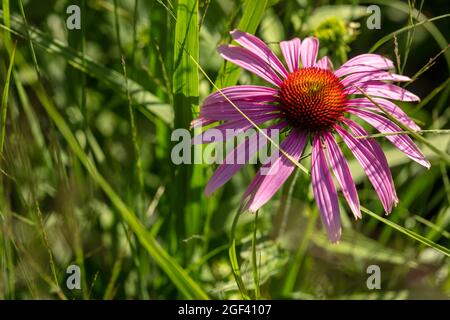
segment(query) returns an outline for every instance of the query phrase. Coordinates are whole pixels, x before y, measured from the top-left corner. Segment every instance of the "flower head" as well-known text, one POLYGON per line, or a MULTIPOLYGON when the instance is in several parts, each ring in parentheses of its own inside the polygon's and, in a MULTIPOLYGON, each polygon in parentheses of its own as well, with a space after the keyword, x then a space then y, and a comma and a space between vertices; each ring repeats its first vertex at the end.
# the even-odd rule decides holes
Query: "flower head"
POLYGON ((315 132, 324 130, 328 130, 343 117, 345 108, 346 96, 343 91, 344 88, 339 79, 331 71, 315 67, 309 67, 300 69, 288 75, 280 87, 280 108, 285 117, 293 127, 315 132))
MULTIPOLYGON (((414 130, 421 129, 391 100, 408 101, 419 101, 418 97, 410 92, 391 83, 411 80, 407 77, 391 73, 393 62, 377 54, 363 54, 350 59, 335 71, 327 56, 317 60, 319 41, 315 38, 297 39, 281 42, 280 46, 287 68, 262 40, 250 34, 235 30, 230 33, 239 46, 223 45, 218 50, 223 58, 253 73, 268 82, 271 86, 238 85, 225 88, 208 96, 201 106, 200 117, 194 120, 193 125, 225 121, 214 129, 234 128, 245 132, 253 126, 240 112, 259 126, 276 121, 269 128, 285 129, 289 133, 279 146, 289 157, 284 154, 276 154, 276 158, 262 166, 245 192, 246 208, 254 212, 270 200, 292 173, 310 136, 312 146, 311 165, 311 176, 313 192, 323 223, 332 242, 340 240, 341 228, 337 190, 333 180, 334 175, 342 193, 355 217, 361 218, 359 199, 349 167, 335 136, 340 137, 361 165, 374 188, 386 212, 390 213, 398 201, 391 173, 385 156, 379 144, 372 138, 355 138, 369 135, 360 124, 348 117, 352 115, 371 125, 381 133, 391 133, 401 131, 400 127, 383 114, 373 101, 404 125, 414 130), (269 174, 275 167, 277 174, 269 174)), ((430 164, 408 135, 404 134, 385 135, 391 143, 411 159, 428 168, 430 164)), ((228 181, 243 165, 226 163, 220 165, 206 187, 205 194, 210 194, 228 181)), ((254 155, 263 145, 251 148, 245 143, 240 145, 227 156, 232 156, 244 150, 254 155)))

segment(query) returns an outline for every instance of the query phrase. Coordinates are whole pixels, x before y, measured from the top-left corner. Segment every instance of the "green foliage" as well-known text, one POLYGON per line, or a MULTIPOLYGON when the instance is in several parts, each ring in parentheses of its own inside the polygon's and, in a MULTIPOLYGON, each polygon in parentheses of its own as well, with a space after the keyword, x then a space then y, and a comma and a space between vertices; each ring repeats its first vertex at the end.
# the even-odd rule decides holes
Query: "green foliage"
POLYGON ((450 17, 444 6, 425 1, 407 2, 385 0, 325 2, 322 6, 313 1, 212 1, 204 0, 152 1, 125 0, 103 1, 75 1, 82 9, 82 30, 66 30, 65 25, 67 1, 1 1, 0 30, 1 151, 0 164, 0 299, 272 299, 367 299, 450 298, 449 266, 450 186, 448 175, 450 138, 448 43, 445 37, 450 17), (425 130, 416 133, 399 124, 421 147, 433 166, 426 172, 386 142, 383 134, 372 135, 381 142, 392 170, 400 201, 390 216, 382 217, 382 207, 357 161, 347 154, 362 206, 363 220, 354 221, 344 200, 340 202, 344 236, 339 244, 330 244, 321 224, 310 186, 308 149, 296 172, 270 202, 254 215, 241 211, 241 196, 259 167, 248 164, 228 183, 209 198, 202 193, 215 165, 175 165, 170 162, 173 128, 186 128, 198 114, 201 101, 214 90, 239 83, 268 84, 220 58, 215 49, 221 43, 232 43, 228 32, 236 28, 260 36, 279 55, 277 42, 294 37, 318 36, 322 54, 328 54, 336 66, 358 53, 373 51, 398 61, 399 71, 414 80, 403 85, 423 98, 419 104, 398 103, 425 130), (365 25, 367 4, 381 5, 382 30, 368 30, 365 25), (367 266, 379 264, 382 274, 382 290, 375 292, 366 288, 367 266), (73 263, 81 267, 81 291, 66 288, 66 268, 73 263))

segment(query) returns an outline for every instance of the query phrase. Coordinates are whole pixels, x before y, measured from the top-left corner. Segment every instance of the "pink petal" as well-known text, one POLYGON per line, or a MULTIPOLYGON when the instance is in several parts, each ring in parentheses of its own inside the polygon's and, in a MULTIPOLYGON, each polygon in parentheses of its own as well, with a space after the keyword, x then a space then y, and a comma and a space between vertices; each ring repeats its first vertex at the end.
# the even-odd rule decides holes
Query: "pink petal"
POLYGON ((279 87, 283 83, 278 76, 267 62, 267 61, 261 58, 247 49, 241 47, 229 45, 223 45, 218 48, 219 52, 223 58, 257 75, 263 79, 274 85, 279 87))
MULTIPOLYGON (((254 212, 256 211, 267 202, 268 202, 288 178, 295 168, 296 167, 294 163, 281 153, 275 155, 277 158, 272 157, 269 162, 262 166, 265 168, 269 168, 266 175, 262 175, 261 170, 259 170, 257 176, 253 179, 258 181, 256 191, 247 204, 250 211, 254 212)), ((293 130, 279 146, 294 159, 298 161, 303 151, 306 141, 306 133, 295 130, 293 130)), ((256 184, 252 184, 248 187, 254 188, 256 184)))
POLYGON ((333 181, 329 168, 326 162, 325 155, 322 147, 322 143, 319 136, 317 134, 313 140, 311 164, 311 173, 313 193, 318 207, 322 222, 327 230, 328 236, 331 242, 335 243, 339 241, 341 234, 341 226, 339 209, 337 193, 333 181))
POLYGON ((327 70, 332 71, 333 69, 333 65, 330 59, 326 56, 324 56, 315 64, 315 68, 316 67, 327 70))
MULTIPOLYGON (((395 100, 406 101, 420 101, 420 98, 412 93, 402 88, 395 85, 381 82, 377 81, 370 81, 362 83, 358 86, 366 95, 372 96, 376 96, 395 100)), ((348 87, 343 91, 347 94, 362 94, 358 88, 354 87, 348 87)))
POLYGON ((288 73, 284 66, 278 58, 266 44, 262 40, 255 36, 248 33, 242 32, 238 30, 234 30, 230 32, 234 40, 245 48, 257 55, 271 67, 286 79, 288 73))
MULTIPOLYGON (((258 133, 242 142, 226 156, 225 161, 217 169, 209 181, 205 189, 205 194, 208 196, 231 179, 241 168, 246 163, 239 163, 237 157, 243 154, 246 156, 246 162, 250 161, 256 153, 260 150, 267 144, 268 140, 263 137, 260 133, 258 133)), ((275 129, 280 130, 286 126, 287 122, 281 122, 272 126, 267 129, 267 134, 271 137, 271 130, 275 129)))
MULTIPOLYGON (((392 207, 397 203, 397 199, 392 182, 391 176, 387 174, 390 168, 386 168, 387 164, 383 159, 373 148, 374 144, 369 143, 369 139, 356 139, 339 125, 335 125, 336 132, 340 135, 355 157, 360 163, 378 195, 386 213, 390 213, 392 211, 392 207)), ((346 121, 347 125, 348 124, 353 122, 346 121)))
POLYGON ((373 54, 363 54, 355 57, 349 60, 336 70, 334 74, 338 77, 341 77, 351 73, 358 72, 363 72, 381 70, 387 70, 395 67, 392 61, 379 55, 373 54))
MULTIPOLYGON (((229 121, 215 127, 207 129, 207 130, 197 135, 192 138, 192 144, 201 144, 213 142, 223 141, 227 139, 230 139, 244 132, 249 129, 253 126, 246 118, 241 118, 243 119, 229 121), (215 136, 214 133, 220 131, 221 135, 215 140, 211 140, 205 137, 215 136)), ((259 114, 261 115, 252 116, 248 117, 257 125, 259 125, 271 120, 279 118, 281 116, 278 114, 259 114)))
POLYGON ((301 48, 301 41, 299 38, 295 38, 289 41, 283 41, 280 43, 280 47, 282 51, 284 57, 289 70, 292 73, 297 70, 299 69, 299 63, 301 48))
POLYGON ((409 77, 401 75, 391 73, 386 71, 378 70, 379 71, 361 72, 353 73, 341 80, 341 83, 346 87, 354 84, 359 85, 364 82, 371 81, 369 80, 388 81, 403 82, 412 80, 409 77))
POLYGON ((239 120, 243 118, 239 111, 234 107, 236 106, 248 116, 255 116, 259 114, 265 114, 278 111, 278 106, 274 105, 279 99, 277 90, 268 87, 249 85, 241 85, 224 88, 209 95, 203 102, 201 106, 199 118, 195 119, 191 122, 191 127, 205 126, 216 121, 225 120, 239 120))
POLYGON ((268 87, 252 85, 237 85, 235 86, 227 87, 215 92, 211 94, 203 101, 202 106, 203 107, 210 105, 215 105, 221 102, 225 102, 229 103, 227 98, 232 101, 241 101, 264 102, 274 102, 278 100, 279 91, 275 89, 268 87), (225 99, 224 94, 226 97, 225 99))
MULTIPOLYGON (((201 108, 200 116, 208 119, 217 121, 220 120, 238 120, 244 118, 241 114, 234 106, 227 102, 223 102, 215 105, 210 105, 206 107, 201 108)), ((279 112, 279 106, 260 103, 250 102, 233 102, 235 106, 247 116, 253 116, 261 114, 266 114, 274 112, 279 112)))
MULTIPOLYGON (((397 134, 395 135, 389 135, 385 136, 388 140, 392 142, 395 146, 407 156, 418 163, 427 168, 430 168, 430 164, 423 154, 407 134, 397 134)), ((368 111, 360 109, 352 108, 348 108, 348 112, 349 112, 357 116, 373 126, 375 128, 381 133, 393 133, 398 132, 403 130, 394 123, 388 119, 381 115, 368 111)))
MULTIPOLYGON (((393 202, 395 206, 398 202, 398 199, 392 176, 387 159, 381 147, 378 143, 375 138, 367 138, 358 140, 365 144, 366 144, 373 153, 381 165, 382 175, 389 178, 386 182, 391 190, 392 196, 393 197, 388 200, 393 202)), ((343 122, 349 127, 354 136, 369 136, 368 132, 358 123, 348 118, 344 118, 343 122)))
MULTIPOLYGON (((410 118, 408 116, 403 110, 391 101, 380 98, 373 98, 374 101, 382 107, 399 121, 411 129, 415 131, 419 131, 420 127, 410 118)), ((347 101, 347 106, 353 106, 376 112, 382 112, 378 107, 367 98, 359 98, 351 99, 347 101)))
POLYGON ((313 37, 309 37, 305 39, 304 40, 301 47, 301 60, 304 68, 308 67, 312 67, 315 65, 317 57, 319 46, 319 40, 313 37))
POLYGON ((333 135, 328 132, 324 132, 323 137, 325 141, 327 154, 328 155, 329 163, 341 187, 342 192, 348 203, 356 219, 357 218, 361 218, 361 215, 358 195, 348 164, 333 135))

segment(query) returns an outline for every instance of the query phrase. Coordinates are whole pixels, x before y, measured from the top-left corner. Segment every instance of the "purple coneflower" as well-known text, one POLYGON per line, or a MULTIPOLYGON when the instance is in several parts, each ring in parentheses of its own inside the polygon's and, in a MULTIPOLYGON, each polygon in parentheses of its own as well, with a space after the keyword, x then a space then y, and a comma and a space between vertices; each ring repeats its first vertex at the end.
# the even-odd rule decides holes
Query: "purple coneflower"
MULTIPOLYGON (((361 218, 358 194, 346 160, 335 138, 335 134, 341 138, 361 165, 377 193, 386 213, 390 213, 398 201, 392 177, 385 155, 377 142, 372 138, 354 138, 368 135, 361 125, 350 119, 347 115, 353 115, 369 124, 381 133, 390 133, 402 131, 400 127, 386 117, 380 109, 364 95, 370 96, 377 104, 404 125, 416 131, 421 129, 399 107, 388 99, 403 101, 420 101, 417 96, 406 90, 388 82, 409 81, 408 77, 389 72, 394 66, 391 60, 375 54, 363 54, 350 59, 335 71, 328 56, 317 60, 319 41, 312 37, 301 40, 297 38, 279 43, 287 68, 262 40, 253 35, 236 30, 231 32, 232 38, 242 46, 222 45, 218 50, 223 58, 255 74, 270 83, 273 87, 246 85, 238 85, 225 88, 208 96, 201 106, 200 117, 193 121, 194 125, 225 121, 214 129, 224 130, 229 128, 244 131, 253 127, 235 108, 228 99, 258 126, 275 120, 276 124, 271 127, 290 131, 279 146, 294 159, 299 160, 309 137, 312 144, 311 169, 312 188, 321 218, 331 241, 338 242, 341 234, 341 226, 337 192, 332 175, 332 171, 355 218, 361 218)), ((276 158, 263 165, 269 174, 261 174, 261 168, 245 192, 246 208, 253 213, 270 200, 295 169, 295 163, 283 154, 277 154, 276 158), (276 174, 270 174, 271 167, 276 168, 276 174)), ((411 159, 428 168, 430 164, 407 134, 385 135, 391 143, 411 159)), ((210 194, 224 184, 241 168, 243 164, 229 164, 225 162, 219 166, 206 187, 205 194, 210 194)), ((232 157, 241 152, 250 152, 249 157, 253 156, 261 146, 255 147, 244 142, 226 156, 232 157)))

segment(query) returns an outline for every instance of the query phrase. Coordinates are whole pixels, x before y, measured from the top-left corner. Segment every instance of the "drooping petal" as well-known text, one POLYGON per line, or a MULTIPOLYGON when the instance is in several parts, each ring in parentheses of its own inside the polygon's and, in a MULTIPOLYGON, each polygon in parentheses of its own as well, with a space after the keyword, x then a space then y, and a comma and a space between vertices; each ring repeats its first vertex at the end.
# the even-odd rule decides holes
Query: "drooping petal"
POLYGON ((271 88, 259 86, 232 86, 215 92, 207 97, 201 106, 200 115, 202 117, 218 120, 232 120, 242 118, 241 113, 235 108, 238 107, 242 112, 252 114, 257 114, 259 110, 261 114, 276 111, 277 107, 272 103, 276 103, 279 99, 277 90, 271 88))
MULTIPOLYGON (((219 103, 215 105, 210 105, 206 107, 201 108, 200 112, 200 116, 208 119, 217 121, 222 120, 238 120, 243 118, 240 112, 232 105, 229 103, 225 102, 223 103, 219 103)), ((246 102, 233 102, 236 107, 247 116, 253 116, 271 113, 275 112, 279 112, 279 106, 260 103, 246 102)))
POLYGON ((392 207, 397 203, 397 199, 392 183, 391 175, 387 175, 385 165, 387 165, 374 150, 371 144, 368 143, 366 139, 356 139, 344 129, 338 125, 335 125, 336 132, 340 135, 355 157, 361 165, 377 193, 380 200, 386 213, 390 213, 392 211, 392 207))
POLYGON ((199 117, 191 122, 191 127, 196 128, 201 126, 205 126, 217 121, 238 120, 244 118, 241 114, 235 107, 237 107, 248 116, 255 116, 275 112, 279 109, 275 104, 279 99, 279 91, 272 88, 262 86, 248 85, 237 85, 221 89, 211 94, 204 100, 201 106, 199 117))
POLYGON ((262 40, 255 36, 251 34, 240 31, 236 29, 230 32, 234 40, 245 48, 252 52, 258 56, 264 61, 272 68, 285 78, 287 77, 288 73, 286 69, 279 59, 266 44, 262 40))
MULTIPOLYGON (((423 154, 407 134, 397 134, 393 135, 386 135, 385 137, 407 156, 418 163, 427 168, 430 168, 430 164, 423 154)), ((368 111, 360 109, 352 108, 348 108, 348 112, 352 113, 365 121, 371 125, 381 133, 394 133, 402 131, 402 129, 390 120, 381 115, 368 111)))
MULTIPOLYGON (((257 133, 241 142, 238 146, 228 153, 224 162, 217 169, 209 181, 205 189, 205 194, 208 196, 231 179, 241 168, 244 164, 252 159, 255 154, 267 144, 268 140, 257 133), (242 157, 243 154, 245 158, 241 164, 237 157, 242 157)), ((281 122, 267 128, 267 133, 269 137, 273 134, 272 130, 280 130, 287 126, 287 122, 281 122)))
POLYGON ((332 134, 328 132, 324 132, 323 136, 326 146, 326 150, 328 157, 329 163, 341 187, 342 192, 348 203, 356 219, 357 218, 361 218, 360 206, 358 194, 347 162, 343 154, 335 140, 332 134))
POLYGON ((295 38, 289 41, 283 41, 280 43, 280 47, 285 60, 289 70, 291 73, 299 69, 299 64, 301 48, 301 41, 299 38, 295 38))
POLYGON ((229 103, 228 100, 230 100, 234 102, 239 101, 266 102, 274 102, 278 100, 278 90, 269 87, 252 85, 237 85, 235 86, 227 87, 213 93, 208 96, 202 103, 202 107, 206 107, 210 105, 215 105, 222 102, 229 103), (225 99, 224 94, 226 97, 225 99))
MULTIPOLYGON (((398 199, 395 188, 394 183, 390 169, 387 159, 381 147, 377 141, 373 138, 367 138, 363 139, 357 139, 367 145, 370 150, 372 151, 376 158, 380 163, 380 167, 383 172, 381 176, 389 178, 386 182, 389 187, 391 191, 392 196, 389 200, 394 202, 394 206, 398 203, 398 199)), ((358 123, 350 119, 344 117, 343 121, 348 127, 354 136, 369 136, 368 132, 358 123)))
POLYGON ((316 67, 327 70, 332 71, 333 69, 333 65, 330 59, 326 56, 325 56, 320 59, 319 59, 315 65, 315 67, 316 67))
POLYGON ((309 38, 304 39, 301 48, 301 60, 304 68, 308 67, 312 67, 315 65, 317 57, 319 46, 319 41, 317 38, 311 37, 307 37, 309 38))
POLYGON ((319 136, 317 134, 314 138, 312 147, 311 170, 312 188, 321 218, 322 222, 326 229, 329 238, 331 242, 335 243, 339 241, 341 234, 341 226, 338 199, 337 194, 329 168, 326 162, 325 155, 322 147, 322 143, 319 136))
MULTIPOLYGON (((411 129, 419 132, 420 128, 402 109, 392 102, 388 100, 380 98, 373 98, 373 100, 393 116, 399 121, 411 129)), ((351 99, 347 101, 347 106, 352 106, 365 109, 376 112, 383 112, 372 102, 368 98, 364 97, 365 98, 359 98, 351 99)))
MULTIPOLYGON (((255 192, 247 204, 248 209, 253 212, 257 210, 268 201, 269 201, 288 178, 295 168, 295 164, 280 152, 272 156, 269 162, 262 166, 254 179, 257 179, 258 185, 255 192), (267 170, 264 175, 262 169, 267 170)), ((303 151, 306 141, 307 133, 296 130, 293 130, 280 145, 281 150, 282 149, 294 159, 298 161, 303 151)), ((248 186, 253 188, 255 184, 248 186)))
POLYGON ((353 85, 360 85, 361 83, 373 80, 384 81, 388 81, 403 82, 412 80, 409 77, 392 73, 386 71, 380 70, 375 71, 365 72, 359 72, 351 74, 340 81, 345 87, 353 85))
POLYGON ((404 101, 420 101, 420 98, 407 90, 392 84, 385 83, 378 81, 369 81, 362 83, 356 87, 356 86, 347 87, 344 91, 345 94, 362 94, 359 88, 367 95, 372 96, 376 96, 395 100, 404 101))
POLYGON ((283 83, 275 72, 266 61, 261 58, 247 49, 238 46, 228 45, 223 45, 218 48, 219 52, 223 58, 257 75, 263 79, 274 85, 278 87, 283 83))
MULTIPOLYGON (((243 119, 229 121, 217 126, 210 128, 203 132, 197 135, 192 138, 192 144, 199 144, 222 141, 232 138, 240 134, 245 132, 253 126, 246 118, 241 118, 243 119), (216 139, 214 140, 209 139, 205 137, 213 137, 216 139), (220 135, 216 135, 215 132, 220 132, 220 135)), ((278 114, 264 114, 262 115, 251 116, 249 117, 257 126, 271 120, 279 118, 281 116, 278 114)))
POLYGON ((349 60, 345 63, 339 68, 335 72, 336 77, 342 77, 348 74, 356 72, 363 72, 381 70, 387 70, 395 67, 392 61, 382 56, 375 54, 361 54, 349 60))

